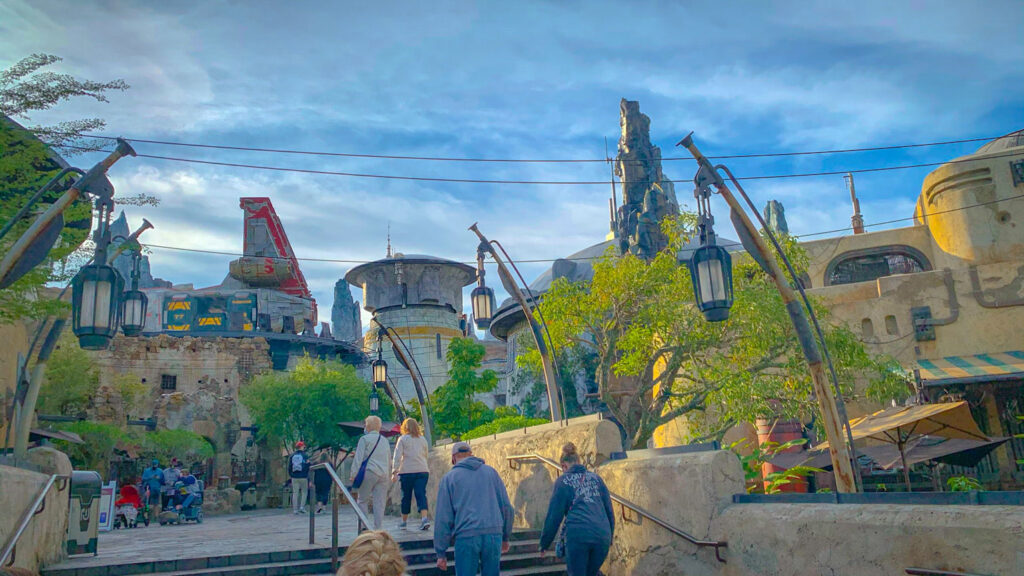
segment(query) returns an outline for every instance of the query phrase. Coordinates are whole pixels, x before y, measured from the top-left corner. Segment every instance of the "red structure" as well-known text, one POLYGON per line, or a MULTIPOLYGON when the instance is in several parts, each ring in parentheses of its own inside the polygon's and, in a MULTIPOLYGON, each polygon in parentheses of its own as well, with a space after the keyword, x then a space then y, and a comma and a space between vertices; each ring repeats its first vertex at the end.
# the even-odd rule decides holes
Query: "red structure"
MULTIPOLYGON (((283 276, 277 288, 288 294, 314 300, 284 229, 269 197, 244 197, 239 200, 244 213, 244 254, 248 264, 253 264, 255 260, 263 259, 258 266, 248 266, 256 271, 258 276, 283 276)), ((313 300, 314 324, 316 321, 316 304, 313 300)))

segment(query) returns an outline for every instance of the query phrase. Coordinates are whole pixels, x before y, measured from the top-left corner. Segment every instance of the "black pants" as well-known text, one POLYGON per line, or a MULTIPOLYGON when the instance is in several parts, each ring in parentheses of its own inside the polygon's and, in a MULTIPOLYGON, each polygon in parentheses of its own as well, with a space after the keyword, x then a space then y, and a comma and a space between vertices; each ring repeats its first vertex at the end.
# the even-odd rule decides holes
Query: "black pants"
POLYGON ((414 492, 419 511, 424 511, 428 510, 426 491, 429 473, 416 473, 400 474, 399 477, 402 493, 401 506, 401 514, 406 515, 411 513, 412 497, 414 492))
POLYGON ((597 576, 609 552, 610 542, 593 543, 581 542, 576 542, 571 538, 566 539, 566 558, 567 572, 569 576, 597 576))

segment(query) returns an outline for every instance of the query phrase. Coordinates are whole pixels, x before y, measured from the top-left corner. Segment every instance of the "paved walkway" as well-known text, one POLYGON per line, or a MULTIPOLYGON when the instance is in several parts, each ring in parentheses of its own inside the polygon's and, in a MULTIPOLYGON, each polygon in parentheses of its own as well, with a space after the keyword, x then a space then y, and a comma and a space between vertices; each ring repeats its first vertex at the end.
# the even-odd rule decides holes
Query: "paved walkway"
MULTIPOLYGON (((101 532, 98 541, 98 556, 77 556, 50 568, 69 568, 160 560, 164 560, 329 547, 331 536, 331 510, 316 517, 315 544, 309 545, 309 515, 293 515, 290 510, 276 509, 264 509, 205 518, 202 524, 169 525, 161 526, 154 522, 148 527, 101 532)), ((356 537, 356 517, 351 507, 342 505, 339 516, 339 544, 346 545, 356 537)), ((385 516, 384 528, 400 541, 432 538, 433 530, 423 531, 417 529, 406 531, 399 530, 400 518, 385 516)))

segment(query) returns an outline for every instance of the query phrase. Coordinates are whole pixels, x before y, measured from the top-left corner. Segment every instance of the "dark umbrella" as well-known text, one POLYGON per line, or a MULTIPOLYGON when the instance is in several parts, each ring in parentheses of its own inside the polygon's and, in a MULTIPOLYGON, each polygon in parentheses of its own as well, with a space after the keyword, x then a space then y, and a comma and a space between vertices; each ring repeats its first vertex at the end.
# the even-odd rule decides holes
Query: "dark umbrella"
MULTIPOLYGON (((365 425, 364 421, 350 421, 348 422, 339 422, 338 426, 347 433, 354 435, 358 435, 363 433, 365 425)), ((381 435, 388 438, 391 437, 401 435, 401 424, 393 422, 382 422, 381 435)))

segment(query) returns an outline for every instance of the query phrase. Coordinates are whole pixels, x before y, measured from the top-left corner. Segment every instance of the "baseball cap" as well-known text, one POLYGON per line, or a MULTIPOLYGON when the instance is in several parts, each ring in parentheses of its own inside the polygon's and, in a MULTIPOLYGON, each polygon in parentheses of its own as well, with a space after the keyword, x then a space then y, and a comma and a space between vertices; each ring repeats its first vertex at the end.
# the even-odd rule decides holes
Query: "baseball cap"
POLYGON ((463 441, 453 443, 451 453, 453 456, 460 453, 471 453, 472 449, 468 443, 463 441))

